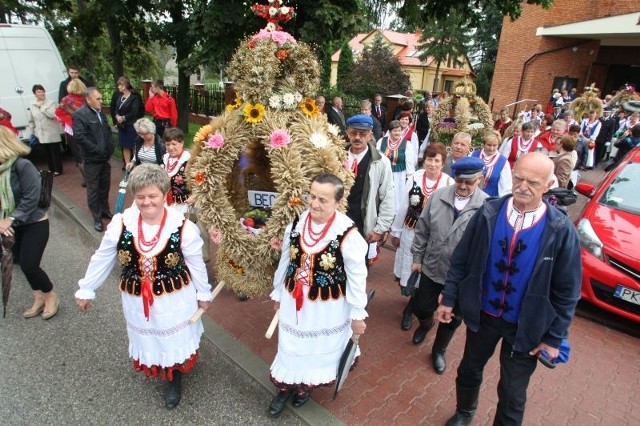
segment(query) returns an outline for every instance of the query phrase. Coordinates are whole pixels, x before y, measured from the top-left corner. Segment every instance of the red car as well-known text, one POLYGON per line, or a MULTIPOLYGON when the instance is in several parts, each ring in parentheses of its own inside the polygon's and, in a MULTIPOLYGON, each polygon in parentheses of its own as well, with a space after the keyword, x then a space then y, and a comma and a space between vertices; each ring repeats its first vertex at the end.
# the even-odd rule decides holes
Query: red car
POLYGON ((597 186, 587 183, 576 184, 576 191, 590 198, 576 222, 581 248, 583 271, 581 297, 585 300, 608 311, 636 322, 640 323, 640 148, 634 148, 597 186))

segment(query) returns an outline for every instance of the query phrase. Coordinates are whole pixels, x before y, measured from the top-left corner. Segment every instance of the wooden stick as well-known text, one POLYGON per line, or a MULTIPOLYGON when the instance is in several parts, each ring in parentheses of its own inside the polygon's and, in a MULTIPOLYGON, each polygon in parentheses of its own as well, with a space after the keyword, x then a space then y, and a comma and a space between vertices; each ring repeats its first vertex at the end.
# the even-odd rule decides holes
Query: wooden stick
MULTIPOLYGON (((201 308, 198 308, 196 311, 189 320, 189 323, 192 324, 198 321, 202 315, 205 311, 201 308)), ((220 292, 221 292, 225 285, 224 281, 221 281, 215 288, 212 293, 212 302, 216 297, 220 292)))
POLYGON ((279 318, 279 308, 275 313, 267 330, 265 334, 265 338, 269 339, 271 338, 278 324, 279 318))

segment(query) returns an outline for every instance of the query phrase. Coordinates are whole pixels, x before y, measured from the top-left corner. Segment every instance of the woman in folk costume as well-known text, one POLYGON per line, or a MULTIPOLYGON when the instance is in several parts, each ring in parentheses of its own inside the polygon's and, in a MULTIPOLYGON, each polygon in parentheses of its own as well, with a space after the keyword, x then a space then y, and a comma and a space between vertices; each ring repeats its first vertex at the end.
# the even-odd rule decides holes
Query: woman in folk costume
POLYGON ((84 278, 79 281, 79 289, 75 295, 80 310, 86 312, 91 306, 96 291, 108 277, 117 259, 122 269, 119 285, 129 340, 129 353, 136 371, 168 381, 165 397, 165 407, 170 410, 179 404, 181 397, 181 376, 193 368, 198 358, 198 350, 203 328, 201 321, 190 323, 190 318, 198 308, 208 309, 212 296, 205 266, 201 254, 202 242, 197 226, 172 209, 165 208, 165 198, 170 186, 169 178, 161 166, 146 163, 140 165, 131 172, 128 185, 134 196, 135 205, 114 216, 98 249, 92 257, 84 278))
POLYGON ((508 108, 505 108, 500 111, 500 118, 494 122, 494 130, 498 131, 502 137, 505 133, 508 127, 512 125, 512 121, 508 114, 509 113, 508 108))
POLYGON ((588 149, 588 154, 584 165, 588 168, 593 168, 594 164, 595 146, 595 142, 602 126, 602 124, 598 116, 598 112, 595 110, 590 110, 587 118, 583 119, 580 126, 581 130, 580 131, 579 137, 586 141, 588 149))
POLYGON ((184 148, 184 133, 178 128, 167 128, 164 132, 163 138, 165 143, 166 151, 163 158, 164 167, 171 180, 171 184, 166 201, 168 206, 183 214, 187 214, 189 207, 188 201, 191 195, 190 191, 187 186, 187 170, 188 162, 191 157, 190 152, 184 148))
POLYGON ((272 416, 280 415, 288 399, 293 395, 293 406, 297 408, 306 403, 313 388, 329 385, 335 381, 340 357, 352 334, 357 336, 364 333, 366 326, 364 320, 367 316, 365 309, 367 303, 366 288, 367 269, 366 265, 367 243, 359 233, 352 220, 336 209, 343 200, 344 190, 342 181, 333 174, 322 174, 313 178, 308 197, 309 208, 285 229, 280 261, 274 277, 274 289, 270 296, 275 302, 275 309, 279 309, 278 351, 271 366, 271 380, 278 389, 278 393, 271 402, 268 410, 272 416))
POLYGON ((512 180, 511 167, 508 162, 508 159, 498 151, 500 135, 497 131, 489 131, 484 135, 483 142, 483 147, 474 151, 472 156, 483 160, 485 165, 483 170, 484 180, 481 187, 484 192, 491 196, 497 196, 501 197, 511 193, 512 185, 512 180))
POLYGON ((415 172, 419 148, 417 136, 409 127, 411 113, 407 111, 400 113, 401 119, 390 122, 388 134, 377 141, 376 148, 390 160, 393 174, 394 188, 394 211, 397 213, 400 208, 400 201, 404 190, 405 184, 415 172), (403 122, 407 127, 403 128, 403 122))
POLYGON ((397 213, 391 228, 392 245, 397 248, 394 263, 394 274, 401 288, 401 294, 411 297, 403 312, 401 323, 401 329, 406 330, 411 329, 413 296, 405 291, 408 279, 411 274, 411 266, 413 259, 411 252, 411 247, 415 233, 415 225, 423 209, 433 192, 442 187, 454 184, 455 180, 442 171, 446 155, 446 147, 441 143, 432 143, 426 148, 423 169, 419 169, 407 183, 403 189, 400 209, 397 213))
POLYGON ((522 126, 522 136, 515 136, 509 140, 505 141, 500 148, 500 153, 506 157, 507 157, 510 167, 512 167, 516 160, 528 152, 533 152, 543 148, 541 143, 534 137, 534 126, 530 123, 524 123, 522 126))

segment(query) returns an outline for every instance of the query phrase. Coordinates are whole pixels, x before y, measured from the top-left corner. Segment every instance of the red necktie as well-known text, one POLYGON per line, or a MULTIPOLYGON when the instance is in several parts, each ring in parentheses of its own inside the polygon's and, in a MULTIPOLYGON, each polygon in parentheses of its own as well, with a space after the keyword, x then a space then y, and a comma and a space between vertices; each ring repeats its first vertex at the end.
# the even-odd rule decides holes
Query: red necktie
POLYGON ((351 168, 355 176, 357 177, 358 173, 358 163, 357 159, 354 158, 351 168))

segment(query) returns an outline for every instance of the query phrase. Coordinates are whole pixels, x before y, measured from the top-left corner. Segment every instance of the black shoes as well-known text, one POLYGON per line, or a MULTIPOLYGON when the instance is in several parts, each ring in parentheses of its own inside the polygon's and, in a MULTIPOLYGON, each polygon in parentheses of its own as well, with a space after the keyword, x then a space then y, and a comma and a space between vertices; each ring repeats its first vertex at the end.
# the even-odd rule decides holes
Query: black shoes
POLYGON ((99 220, 94 222, 94 229, 98 232, 103 232, 104 230, 104 228, 103 223, 99 220))
POLYGON ((179 371, 173 371, 173 380, 168 383, 167 389, 165 395, 165 407, 169 410, 173 409, 180 403, 181 397, 181 379, 182 373, 179 371))
POLYGON ((401 323, 401 328, 406 331, 412 328, 412 317, 413 316, 411 302, 409 302, 406 306, 403 311, 401 323))
POLYGON ((107 211, 108 212, 103 213, 101 217, 105 219, 111 220, 113 218, 113 214, 112 213, 107 211))
POLYGON ((435 322, 432 318, 425 320, 420 320, 420 324, 418 328, 414 332, 412 340, 415 345, 419 344, 423 342, 428 332, 433 326, 435 322))
POLYGON ((293 407, 298 408, 302 406, 309 400, 310 396, 310 391, 309 391, 302 394, 296 394, 293 399, 292 404, 293 407))
MULTIPOLYGON (((287 391, 279 391, 278 393, 272 400, 269 407, 269 412, 271 416, 278 416, 284 409, 286 405, 287 400, 292 396, 293 392, 291 389, 287 391)), ((308 400, 308 394, 307 397, 308 400)))
POLYGON ((432 355, 432 365, 434 369, 437 374, 443 374, 446 368, 446 364, 445 353, 444 351, 440 352, 441 351, 433 351, 431 357, 432 355))

